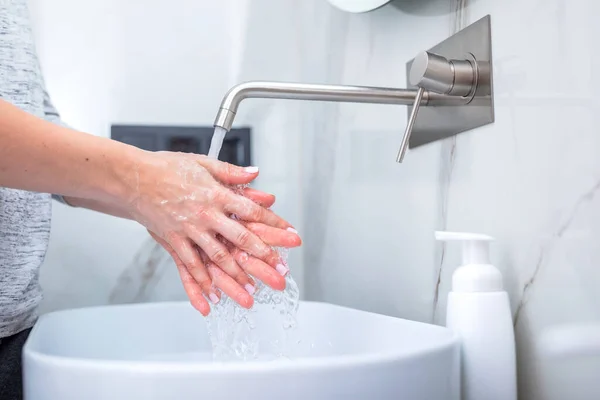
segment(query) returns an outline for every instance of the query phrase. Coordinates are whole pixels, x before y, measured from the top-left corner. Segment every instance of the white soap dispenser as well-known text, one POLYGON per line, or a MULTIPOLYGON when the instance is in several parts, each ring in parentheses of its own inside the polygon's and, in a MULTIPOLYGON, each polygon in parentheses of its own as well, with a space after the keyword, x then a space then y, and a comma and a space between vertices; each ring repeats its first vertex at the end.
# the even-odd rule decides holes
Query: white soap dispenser
POLYGON ((461 382, 463 400, 517 400, 516 377, 516 361, 514 331, 508 295, 503 289, 502 276, 500 271, 489 262, 489 242, 494 239, 486 235, 471 233, 435 232, 436 239, 442 241, 462 241, 462 265, 454 272, 452 280, 452 290, 448 295, 446 326, 456 332, 462 341, 461 360, 462 365, 461 382))

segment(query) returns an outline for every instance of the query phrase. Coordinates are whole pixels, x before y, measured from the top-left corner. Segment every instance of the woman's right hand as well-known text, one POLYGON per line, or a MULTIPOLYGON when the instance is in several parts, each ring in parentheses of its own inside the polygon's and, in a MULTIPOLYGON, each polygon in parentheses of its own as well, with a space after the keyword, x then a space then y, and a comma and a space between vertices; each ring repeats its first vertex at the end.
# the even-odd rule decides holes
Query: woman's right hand
POLYGON ((250 189, 245 189, 245 196, 232 190, 227 186, 248 184, 258 176, 258 168, 243 168, 198 155, 179 153, 160 152, 156 153, 144 153, 144 157, 132 167, 130 185, 133 189, 127 201, 128 214, 147 228, 158 242, 177 258, 180 275, 192 302, 205 316, 210 308, 204 297, 214 302, 219 302, 219 295, 213 284, 247 309, 253 305, 252 296, 255 284, 249 275, 253 275, 275 289, 282 290, 285 286, 284 276, 289 271, 283 264, 278 254, 271 246, 295 247, 301 245, 301 240, 290 224, 260 204, 270 202, 264 196, 258 195, 250 189), (232 253, 218 235, 237 248, 232 253), (202 251, 211 262, 204 263, 198 250, 202 251), (255 201, 247 197, 249 193, 254 193, 255 201), (235 215, 237 220, 232 219, 230 215, 235 215), (200 291, 205 296, 197 296, 200 291))

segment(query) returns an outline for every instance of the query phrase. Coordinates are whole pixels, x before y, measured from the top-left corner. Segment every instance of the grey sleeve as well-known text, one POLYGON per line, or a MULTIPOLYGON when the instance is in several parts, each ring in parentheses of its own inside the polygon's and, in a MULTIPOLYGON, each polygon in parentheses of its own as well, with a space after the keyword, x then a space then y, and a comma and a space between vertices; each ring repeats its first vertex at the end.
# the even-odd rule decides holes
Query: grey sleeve
MULTIPOLYGON (((52 103, 48 92, 44 87, 44 97, 43 101, 45 118, 48 121, 61 126, 70 128, 69 126, 62 121, 58 112, 52 103)), ((63 204, 70 205, 64 198, 62 195, 54 194, 53 193, 52 198, 63 204)))

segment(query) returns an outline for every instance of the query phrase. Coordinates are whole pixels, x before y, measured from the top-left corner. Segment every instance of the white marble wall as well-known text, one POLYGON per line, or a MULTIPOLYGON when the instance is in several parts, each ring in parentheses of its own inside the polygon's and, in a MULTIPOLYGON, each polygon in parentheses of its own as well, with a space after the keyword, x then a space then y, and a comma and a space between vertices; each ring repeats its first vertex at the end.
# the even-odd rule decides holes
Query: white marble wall
MULTIPOLYGON (((392 106, 319 104, 252 100, 243 104, 238 122, 252 125, 256 133, 255 158, 264 171, 259 186, 278 195, 281 212, 299 226, 305 241, 304 251, 295 253, 298 277, 304 268, 304 297, 442 325, 452 271, 459 261, 458 249, 434 244, 433 231, 443 229, 483 232, 495 236, 494 259, 504 274, 513 309, 518 345, 520 398, 530 400, 557 398, 557 385, 571 390, 561 398, 580 398, 575 390, 594 390, 589 384, 598 365, 576 364, 562 380, 550 374, 535 345, 544 329, 558 324, 600 321, 600 246, 600 137, 597 131, 600 104, 593 93, 599 85, 600 51, 594 40, 600 32, 596 19, 600 6, 595 0, 403 0, 369 14, 351 15, 334 10, 323 0, 252 0, 197 6, 205 3, 179 0, 175 8, 158 1, 143 3, 154 19, 134 18, 141 1, 128 2, 124 12, 115 0, 104 21, 105 36, 83 29, 101 52, 91 51, 80 38, 45 36, 41 51, 50 89, 62 111, 83 129, 105 134, 110 122, 209 123, 224 88, 239 80, 268 79, 392 86, 405 86, 405 63, 411 57, 486 14, 492 15, 496 120, 495 124, 414 150, 400 166, 394 160, 406 120, 405 108, 392 106), (180 35, 174 26, 153 31, 160 15, 187 16, 191 31, 180 35), (56 54, 57 46, 77 45, 85 60, 75 64, 56 54), (156 43, 146 38, 160 39, 160 63, 136 76, 156 58, 156 43), (183 71, 188 88, 182 88, 177 76, 183 71), (158 104, 145 101, 149 89, 158 104), (226 67, 210 69, 210 61, 226 67), (196 43, 191 50, 183 40, 196 43), (229 52, 216 51, 225 45, 229 52)), ((106 303, 184 298, 171 263, 147 241, 139 226, 56 206, 53 237, 42 278, 47 294, 46 309, 106 303)), ((57 19, 42 18, 52 12, 38 0, 39 18, 50 32, 57 19)), ((101 14, 89 13, 92 22, 101 14)), ((77 1, 60 0, 63 6, 77 1)))
POLYGON ((600 234, 600 138, 598 131, 599 102, 593 94, 598 82, 600 52, 593 39, 600 33, 595 17, 600 13, 600 5, 594 1, 511 1, 464 1, 396 2, 400 9, 387 7, 369 14, 345 17, 332 29, 339 37, 331 46, 340 52, 335 59, 342 83, 377 85, 404 85, 404 63, 418 51, 434 45, 455 30, 491 13, 492 19, 496 124, 412 151, 401 166, 393 161, 406 119, 405 111, 372 106, 342 105, 322 118, 334 119, 325 136, 319 136, 315 145, 328 148, 317 158, 305 155, 316 164, 305 188, 305 232, 320 235, 316 241, 307 236, 305 285, 308 297, 428 322, 444 324, 446 300, 452 273, 459 260, 459 249, 441 246, 433 241, 433 231, 441 229, 483 232, 495 236, 494 261, 503 272, 513 308, 518 347, 520 397, 524 399, 598 398, 600 387, 589 377, 600 373, 600 361, 582 360, 569 376, 548 374, 549 367, 535 345, 544 329, 560 324, 600 321, 600 248, 596 245, 600 234), (569 388, 559 397, 555 397, 559 386, 569 388))

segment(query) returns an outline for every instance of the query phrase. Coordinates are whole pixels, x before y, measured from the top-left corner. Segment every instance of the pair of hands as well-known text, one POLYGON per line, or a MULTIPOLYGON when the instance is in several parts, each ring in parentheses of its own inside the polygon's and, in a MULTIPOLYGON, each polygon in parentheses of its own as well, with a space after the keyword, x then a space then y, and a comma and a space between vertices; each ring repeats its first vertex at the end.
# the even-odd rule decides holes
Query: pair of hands
POLYGON ((231 189, 237 185, 247 185, 259 175, 256 167, 241 168, 203 156, 181 153, 158 152, 148 153, 134 165, 128 186, 132 188, 126 207, 129 215, 148 229, 153 238, 167 250, 176 263, 184 287, 192 305, 205 316, 210 312, 209 300, 215 304, 220 300, 220 290, 244 307, 249 308, 253 305, 253 296, 256 286, 250 274, 274 289, 282 291, 285 287, 285 276, 289 271, 273 247, 295 247, 301 245, 301 239, 291 225, 268 209, 276 201, 274 196, 251 188, 231 189))

